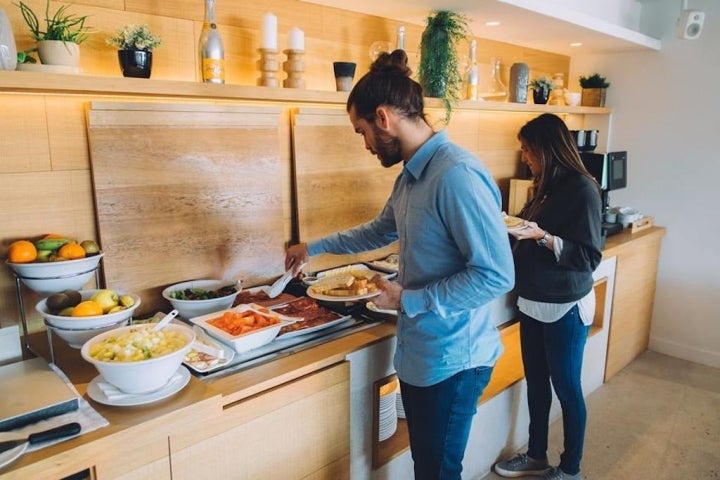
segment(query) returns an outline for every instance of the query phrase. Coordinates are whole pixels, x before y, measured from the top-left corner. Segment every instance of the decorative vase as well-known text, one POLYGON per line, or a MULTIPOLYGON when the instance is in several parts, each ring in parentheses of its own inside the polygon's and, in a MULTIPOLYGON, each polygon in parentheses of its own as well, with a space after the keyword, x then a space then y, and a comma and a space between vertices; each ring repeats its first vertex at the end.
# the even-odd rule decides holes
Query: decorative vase
POLYGON ((605 104, 606 92, 606 88, 582 88, 581 104, 582 106, 603 107, 605 104))
POLYGON ((10 22, 4 10, 0 7, 0 70, 15 70, 17 65, 17 50, 10 22))
POLYGON ((533 89, 533 100, 535 104, 547 104, 549 96, 551 90, 542 89, 538 90, 533 89))
POLYGON ((44 40, 37 42, 38 55, 42 64, 49 65, 60 65, 74 67, 78 67, 80 62, 80 48, 77 43, 58 40, 44 40))
POLYGON ((514 63, 511 67, 510 71, 509 92, 509 97, 507 101, 517 103, 527 103, 527 96, 529 72, 529 68, 527 64, 523 63, 514 63))
POLYGON ((118 56, 119 64, 124 77, 145 78, 150 78, 152 65, 152 52, 141 50, 118 50, 118 56))

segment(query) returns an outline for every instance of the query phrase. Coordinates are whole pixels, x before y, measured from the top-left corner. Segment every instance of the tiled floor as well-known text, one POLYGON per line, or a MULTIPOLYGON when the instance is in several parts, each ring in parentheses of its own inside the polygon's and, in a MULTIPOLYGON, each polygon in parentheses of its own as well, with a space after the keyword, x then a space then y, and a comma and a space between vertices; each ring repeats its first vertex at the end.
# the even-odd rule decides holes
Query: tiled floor
MULTIPOLYGON (((720 479, 720 370, 652 352, 646 352, 587 398, 588 420, 584 453, 581 467, 585 480, 694 480, 720 479)), ((549 457, 552 464, 557 464, 562 446, 562 427, 559 419, 551 427, 549 457)), ((503 478, 491 472, 483 480, 495 480, 503 478)))

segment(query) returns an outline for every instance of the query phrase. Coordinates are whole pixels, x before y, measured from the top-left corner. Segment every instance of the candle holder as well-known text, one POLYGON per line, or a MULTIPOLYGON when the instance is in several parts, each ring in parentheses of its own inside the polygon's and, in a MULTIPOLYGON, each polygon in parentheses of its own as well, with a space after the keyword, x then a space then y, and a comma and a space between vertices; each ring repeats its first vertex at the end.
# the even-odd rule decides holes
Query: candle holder
POLYGON ((305 81, 302 77, 305 67, 302 57, 304 54, 304 50, 299 50, 289 49, 282 51, 286 54, 287 59, 283 64, 283 69, 288 75, 287 79, 283 80, 283 86, 287 88, 294 88, 305 89, 305 81))
POLYGON ((261 76, 257 80, 257 85, 269 87, 280 87, 279 79, 275 76, 279 69, 279 65, 276 57, 278 52, 278 50, 261 48, 258 50, 260 54, 260 58, 257 62, 258 69, 260 70, 261 76))

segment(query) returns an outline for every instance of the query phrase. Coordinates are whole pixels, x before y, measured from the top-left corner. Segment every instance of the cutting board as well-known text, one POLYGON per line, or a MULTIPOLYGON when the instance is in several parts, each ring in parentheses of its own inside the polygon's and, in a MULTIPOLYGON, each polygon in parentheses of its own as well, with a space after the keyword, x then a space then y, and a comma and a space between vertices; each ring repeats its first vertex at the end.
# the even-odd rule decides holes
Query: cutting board
POLYGON ((108 288, 137 293, 143 298, 139 313, 152 313, 168 307, 161 295, 162 289, 171 284, 193 279, 212 278, 239 278, 251 286, 277 276, 283 271, 284 237, 282 179, 289 167, 281 165, 279 131, 280 107, 244 107, 219 105, 106 102, 92 102, 88 108, 88 134, 100 245, 105 254, 103 261, 104 279, 108 288))
POLYGON ((385 169, 378 159, 365 149, 363 138, 355 132, 344 109, 322 108, 301 108, 293 115, 293 156, 295 164, 296 194, 299 239, 303 241, 313 240, 325 235, 354 226, 372 219, 380 212, 391 193, 394 182, 401 171, 401 164, 385 169))

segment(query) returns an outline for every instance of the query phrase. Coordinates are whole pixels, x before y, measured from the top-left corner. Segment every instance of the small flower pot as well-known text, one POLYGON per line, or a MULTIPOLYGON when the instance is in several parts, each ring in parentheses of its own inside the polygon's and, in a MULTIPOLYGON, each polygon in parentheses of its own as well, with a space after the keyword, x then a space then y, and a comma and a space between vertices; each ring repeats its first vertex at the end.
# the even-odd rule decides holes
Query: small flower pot
POLYGON ((152 52, 139 50, 118 50, 118 56, 119 64, 124 77, 145 78, 150 78, 152 65, 152 52))
POLYGON ((551 90, 542 89, 538 90, 533 89, 533 100, 535 104, 547 104, 549 97, 550 92, 551 90))
POLYGON ((606 88, 583 88, 581 98, 581 106, 604 107, 605 103, 606 95, 606 88))
POLYGON ((78 44, 71 42, 56 40, 45 40, 37 42, 38 55, 42 64, 47 65, 60 65, 74 67, 79 66, 80 60, 80 48, 78 44))

